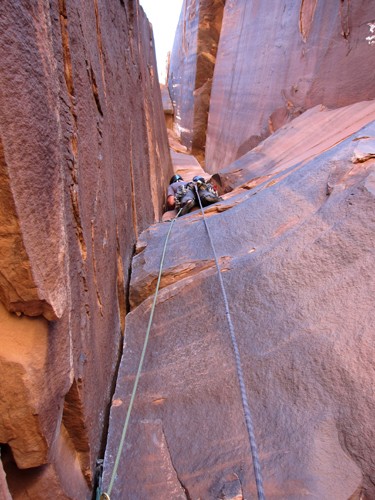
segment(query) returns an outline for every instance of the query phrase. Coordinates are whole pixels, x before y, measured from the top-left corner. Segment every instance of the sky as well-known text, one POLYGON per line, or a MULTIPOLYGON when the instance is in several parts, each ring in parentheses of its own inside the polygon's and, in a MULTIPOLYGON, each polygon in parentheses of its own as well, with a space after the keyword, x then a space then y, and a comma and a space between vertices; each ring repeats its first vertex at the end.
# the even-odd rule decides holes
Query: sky
POLYGON ((165 83, 166 73, 165 66, 166 68, 167 53, 172 50, 175 34, 182 6, 183 0, 140 0, 140 4, 143 8, 149 20, 152 24, 156 49, 156 54, 159 79, 160 83, 165 83))

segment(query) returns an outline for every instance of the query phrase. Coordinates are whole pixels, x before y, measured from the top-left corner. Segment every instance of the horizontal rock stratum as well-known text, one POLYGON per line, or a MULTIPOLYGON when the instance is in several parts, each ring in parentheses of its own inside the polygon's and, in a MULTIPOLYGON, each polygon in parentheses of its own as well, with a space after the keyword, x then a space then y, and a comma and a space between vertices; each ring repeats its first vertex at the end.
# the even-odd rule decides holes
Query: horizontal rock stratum
MULTIPOLYGON (((235 189, 222 202, 205 209, 218 256, 239 344, 263 472, 266 498, 300 499, 305 497, 319 499, 374 498, 375 412, 374 397, 374 305, 375 163, 374 154, 375 102, 368 101, 332 111, 320 106, 301 115, 258 146, 258 150, 226 168, 222 179, 235 189)), ((177 221, 172 233, 144 367, 111 499, 219 498, 255 498, 255 484, 230 339, 214 260, 200 212, 194 212, 177 221)), ((130 295, 138 298, 127 318, 123 358, 112 406, 104 481, 108 486, 147 326, 158 268, 168 224, 156 224, 141 235, 133 265, 130 295)))

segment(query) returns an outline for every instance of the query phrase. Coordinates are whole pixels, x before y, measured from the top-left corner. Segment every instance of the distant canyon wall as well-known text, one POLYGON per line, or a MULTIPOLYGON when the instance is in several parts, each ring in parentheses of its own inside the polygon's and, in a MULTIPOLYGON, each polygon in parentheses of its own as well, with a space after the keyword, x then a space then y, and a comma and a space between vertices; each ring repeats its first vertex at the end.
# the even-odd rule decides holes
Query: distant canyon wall
MULTIPOLYGON (((205 152, 206 169, 211 172, 218 171, 244 154, 280 127, 306 110, 320 103, 329 107, 339 107, 375 97, 372 66, 370 61, 374 60, 375 45, 370 43, 371 29, 375 16, 372 0, 345 0, 334 2, 325 2, 321 0, 302 0, 298 2, 289 2, 285 0, 256 2, 227 0, 221 25, 222 13, 217 12, 217 26, 222 25, 218 36, 220 40, 214 67, 212 89, 207 107, 209 111, 205 152)), ((183 26, 193 18, 199 18, 206 6, 192 0, 185 0, 171 61, 171 71, 183 61, 188 62, 180 76, 176 91, 176 77, 171 75, 169 85, 179 117, 176 124, 181 131, 182 142, 192 149, 192 143, 185 139, 191 137, 200 122, 195 116, 193 111, 200 94, 196 91, 195 74, 201 66, 196 47, 197 41, 207 30, 207 24, 203 20, 197 25, 196 33, 185 32, 183 26)), ((206 80, 213 77, 211 67, 206 80)))
POLYGON ((2 378, 0 393, 0 431, 1 455, 12 498, 37 498, 48 488, 48 498, 91 498, 96 459, 102 454, 106 419, 125 321, 130 264, 137 235, 162 215, 165 184, 172 172, 156 68, 153 37, 149 22, 137 2, 118 0, 85 0, 78 3, 71 0, 21 0, 14 2, 8 0, 2 4, 0 50, 2 65, 0 76, 0 256, 0 367, 2 378))
POLYGON ((212 81, 220 35, 224 6, 224 0, 208 0, 196 1, 184 0, 177 29, 170 63, 168 85, 175 112, 175 127, 182 144, 199 156, 203 153, 206 141, 206 136, 212 81))

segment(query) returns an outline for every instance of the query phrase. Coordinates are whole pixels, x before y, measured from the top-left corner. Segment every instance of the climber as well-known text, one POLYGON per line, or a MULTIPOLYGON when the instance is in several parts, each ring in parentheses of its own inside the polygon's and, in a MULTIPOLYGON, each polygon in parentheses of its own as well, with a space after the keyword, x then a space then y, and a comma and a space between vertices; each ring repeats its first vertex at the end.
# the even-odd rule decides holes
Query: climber
POLYGON ((167 209, 170 210, 176 209, 178 212, 181 208, 180 216, 187 214, 191 210, 195 204, 194 183, 190 182, 185 182, 180 175, 176 174, 171 178, 167 193, 167 209))
POLYGON ((193 181, 196 185, 198 194, 203 207, 223 200, 219 196, 217 191, 211 183, 205 181, 204 177, 198 176, 193 177, 193 181))

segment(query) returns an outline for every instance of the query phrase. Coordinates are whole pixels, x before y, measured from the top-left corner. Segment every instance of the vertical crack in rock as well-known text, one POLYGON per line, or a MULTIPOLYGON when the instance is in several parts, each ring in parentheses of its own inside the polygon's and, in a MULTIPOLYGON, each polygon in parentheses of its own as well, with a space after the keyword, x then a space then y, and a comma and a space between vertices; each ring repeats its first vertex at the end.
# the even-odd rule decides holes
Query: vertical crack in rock
POLYGON ((349 38, 350 32, 349 18, 350 12, 350 0, 340 0, 340 12, 341 26, 342 30, 341 33, 344 38, 347 39, 349 38))
POLYGON ((75 451, 76 451, 83 475, 84 476, 89 487, 91 487, 92 478, 89 440, 87 429, 85 424, 84 411, 82 400, 80 393, 79 383, 74 379, 70 389, 66 395, 64 405, 62 421, 62 424, 65 428, 73 444, 75 451))
POLYGON ((205 149, 212 84, 215 66, 216 62, 216 58, 220 37, 224 12, 224 2, 221 0, 217 0, 206 5, 201 2, 199 9, 198 32, 197 61, 197 68, 193 96, 194 94, 194 124, 192 142, 192 152, 202 161, 204 161, 204 149, 205 149))
MULTIPOLYGON (((135 65, 135 58, 133 42, 134 40, 134 21, 135 15, 133 2, 127 3, 127 8, 125 8, 125 13, 127 24, 128 31, 129 35, 129 42, 128 51, 130 51, 132 64, 135 65)), ((127 57, 125 63, 125 67, 127 72, 129 76, 131 76, 131 72, 129 67, 127 57)))
POLYGON ((66 0, 59 0, 59 6, 60 22, 62 41, 65 80, 70 98, 74 97, 74 89, 72 73, 72 63, 71 59, 69 37, 67 25, 68 25, 66 5, 66 0))
POLYGON ((130 261, 131 264, 128 267, 127 285, 125 295, 126 310, 126 314, 128 314, 131 310, 131 304, 130 300, 131 290, 131 286, 133 267, 133 260, 136 253, 136 245, 134 245, 133 248, 133 252, 130 261))
POLYGON ((211 98, 212 84, 219 42, 221 34, 225 2, 221 0, 202 0, 198 1, 186 1, 182 8, 170 61, 168 84, 175 115, 174 126, 182 144, 202 162, 204 162, 209 110, 211 98))
POLYGON ((117 263, 117 281, 116 279, 117 287, 118 306, 120 321, 122 337, 124 335, 125 327, 125 319, 127 312, 127 303, 125 291, 125 285, 124 272, 122 258, 120 248, 120 241, 118 231, 118 227, 116 224, 116 241, 117 263))
POLYGON ((302 0, 301 3, 299 21, 299 29, 302 36, 303 41, 306 42, 308 38, 314 19, 315 12, 317 4, 317 0, 302 0))
POLYGON ((96 22, 97 42, 100 62, 102 77, 104 95, 106 98, 106 87, 105 72, 104 63, 103 48, 101 31, 99 15, 98 0, 93 0, 94 2, 94 7, 96 22))
POLYGON ((137 220, 137 212, 135 182, 134 178, 133 159, 133 124, 131 121, 130 126, 130 141, 129 164, 130 171, 131 189, 131 193, 132 215, 132 220, 134 233, 137 238, 138 233, 137 220))
POLYGON ((98 111, 101 116, 103 116, 103 112, 100 101, 98 88, 96 80, 95 74, 91 65, 89 67, 89 73, 92 90, 94 98, 98 111))
POLYGON ((179 476, 178 471, 173 461, 171 452, 163 426, 162 427, 162 432, 170 460, 170 463, 176 475, 176 477, 184 492, 187 500, 192 500, 192 498, 187 488, 182 480, 179 476))
POLYGON ((96 262, 95 247, 95 232, 94 221, 91 221, 91 231, 92 257, 93 269, 94 273, 93 274, 96 292, 97 300, 98 305, 101 316, 103 317, 103 304, 100 293, 98 283, 98 279, 96 262))
POLYGON ((70 190, 72 209, 74 218, 76 225, 76 231, 78 239, 79 247, 81 256, 84 262, 86 261, 87 257, 87 249, 83 231, 82 223, 80 214, 78 194, 78 185, 74 184, 74 185, 70 186, 70 190))
POLYGON ((76 225, 76 231, 82 260, 86 262, 87 254, 87 249, 85 241, 79 207, 78 186, 78 169, 77 165, 78 143, 78 134, 77 117, 75 109, 75 94, 72 71, 72 64, 68 28, 68 22, 66 4, 66 0, 59 0, 59 13, 61 33, 64 68, 64 75, 70 102, 69 107, 70 114, 72 118, 72 123, 73 131, 70 138, 70 144, 72 156, 71 164, 70 168, 71 172, 72 183, 69 188, 73 213, 76 225))
MULTIPOLYGON (((128 267, 128 273, 127 286, 125 286, 124 276, 119 237, 117 227, 116 231, 117 239, 117 260, 118 266, 117 277, 118 299, 118 306, 120 310, 121 332, 122 334, 120 338, 117 353, 116 365, 114 371, 110 391, 110 401, 112 401, 115 393, 118 380, 118 376, 123 355, 123 351, 124 347, 123 340, 125 329, 126 316, 130 309, 129 299, 131 275, 132 268, 131 264, 135 253, 135 248, 133 248, 133 252, 130 258, 130 263, 128 267)), ((110 421, 110 411, 111 405, 106 409, 103 425, 103 430, 100 450, 98 456, 103 459, 107 446, 110 421)))
MULTIPOLYGON (((149 167, 151 192, 151 196, 152 204, 155 215, 156 220, 160 219, 162 215, 159 211, 158 188, 158 180, 156 174, 157 170, 154 165, 159 162, 159 158, 160 158, 158 146, 154 143, 153 138, 152 127, 152 123, 150 107, 148 101, 146 101, 145 106, 145 125, 148 143, 148 151, 152 154, 149 154, 149 167)), ((149 66, 149 71, 152 70, 149 66)))

